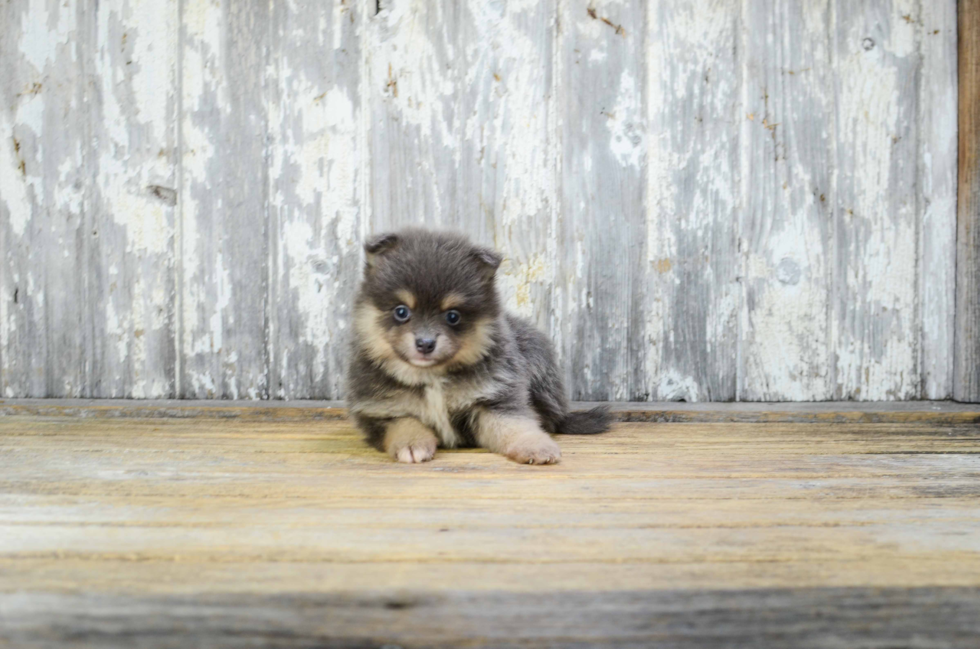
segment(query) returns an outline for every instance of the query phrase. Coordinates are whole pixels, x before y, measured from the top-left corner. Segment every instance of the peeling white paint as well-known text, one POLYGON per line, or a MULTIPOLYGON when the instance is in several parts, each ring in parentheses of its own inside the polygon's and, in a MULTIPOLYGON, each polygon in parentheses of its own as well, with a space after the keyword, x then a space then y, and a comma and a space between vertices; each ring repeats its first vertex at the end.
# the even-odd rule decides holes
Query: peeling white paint
POLYGON ((876 23, 874 27, 887 30, 880 42, 869 36, 865 25, 857 19, 848 31, 839 62, 838 122, 841 126, 840 137, 849 144, 842 159, 850 175, 841 182, 842 227, 853 236, 837 241, 850 247, 840 289, 845 291, 856 313, 838 313, 834 320, 840 396, 867 399, 896 399, 916 397, 918 388, 916 374, 918 347, 916 305, 916 227, 913 161, 905 159, 902 152, 915 153, 906 133, 914 114, 904 71, 914 71, 915 61, 902 59, 911 52, 906 41, 914 32, 895 5, 888 24, 876 23))
POLYGON ((19 32, 20 36, 18 50, 38 74, 43 73, 46 66, 57 52, 59 45, 69 44, 76 29, 76 15, 75 2, 70 0, 65 3, 67 11, 48 12, 48 7, 51 3, 46 0, 30 0, 27 6, 27 10, 23 15, 19 32))
MULTIPOLYGON (((327 252, 315 244, 311 227, 305 221, 286 222, 283 227, 283 249, 286 257, 288 285, 295 298, 295 310, 302 315, 303 327, 299 334, 299 342, 312 344, 316 350, 323 350, 333 339, 332 330, 337 318, 336 292, 329 284, 331 275, 336 275, 336 268, 324 260, 327 252)), ((316 379, 322 379, 325 367, 322 353, 317 353, 309 359, 316 379)))
POLYGON ((739 76, 734 57, 738 7, 701 0, 688 3, 653 2, 647 9, 646 60, 646 198, 647 204, 645 276, 647 291, 642 336, 653 344, 646 359, 646 391, 655 399, 721 399, 734 397, 738 315, 741 307, 735 274, 737 253, 734 244, 739 208, 737 156, 731 134, 739 101, 739 76), (693 335, 703 336, 705 340, 691 341, 693 335))
POLYGON ((459 149, 454 128, 441 114, 447 102, 452 104, 456 93, 455 76, 452 70, 443 68, 438 64, 442 59, 431 54, 437 48, 444 49, 446 60, 452 61, 456 55, 452 37, 439 45, 431 41, 427 33, 428 26, 442 25, 445 30, 451 30, 444 3, 427 0, 407 0, 386 5, 382 16, 379 49, 369 59, 371 63, 371 75, 377 85, 386 87, 385 96, 406 122, 418 127, 423 138, 442 143, 448 154, 458 161, 459 149))
POLYGON ((917 27, 921 53, 918 123, 919 156, 920 160, 918 208, 922 211, 919 227, 920 248, 917 291, 922 330, 919 370, 922 380, 922 398, 944 399, 952 396, 953 374, 956 266, 954 257, 948 251, 956 247, 956 202, 958 175, 957 125, 958 114, 957 73, 957 44, 955 39, 945 37, 957 31, 957 12, 955 2, 926 2, 922 4, 917 27))
POLYGON ((831 18, 827 1, 796 5, 774 18, 770 9, 751 5, 744 17, 751 28, 742 34, 741 89, 740 139, 741 193, 740 249, 742 256, 744 301, 740 317, 738 398, 745 400, 817 400, 833 398, 831 339, 828 323, 832 302, 830 267, 833 262, 832 219, 835 196, 832 175, 834 95, 831 54, 826 45, 831 18))
POLYGON ((628 165, 639 168, 645 159, 645 130, 643 125, 645 121, 641 108, 640 92, 636 82, 629 70, 623 70, 620 77, 618 93, 612 111, 608 114, 610 134, 609 147, 614 157, 623 165, 628 165))
POLYGON ((657 378, 656 390, 659 399, 665 401, 677 401, 696 402, 701 400, 697 380, 691 376, 685 376, 674 370, 668 370, 657 378))
MULTIPOLYGON (((499 282, 507 307, 546 327, 583 393, 693 400, 724 397, 732 383, 742 398, 944 398, 951 384, 955 183, 955 2, 876 0, 862 9, 823 0, 765 9, 765 25, 792 17, 792 29, 757 30, 752 3, 652 0, 641 8, 625 0, 538 2, 386 0, 382 10, 339 3, 318 7, 302 0, 264 6, 279 23, 255 26, 245 4, 108 0, 79 28, 80 7, 46 0, 13 0, 12 58, 0 116, 0 208, 11 271, 0 288, 0 356, 7 397, 49 385, 73 395, 87 389, 71 371, 47 376, 57 364, 13 365, 26 331, 83 317, 97 324, 104 396, 164 397, 171 389, 163 369, 150 367, 170 336, 181 393, 235 397, 300 396, 311 387, 339 397, 347 309, 364 233, 402 223, 457 224, 507 254, 499 282), (236 191, 224 191, 229 139, 264 137, 267 156, 255 155, 255 183, 269 162, 268 257, 246 261, 228 240, 236 224, 236 191), (30 264, 73 268, 80 243, 99 267, 88 285, 93 305, 73 303, 73 285, 30 264), (268 271, 269 300, 238 323, 241 304, 257 304, 239 276, 249 263, 268 271), (58 141, 50 132, 61 109, 69 120, 90 120, 91 141, 58 141), (228 54, 250 37, 270 54, 251 76, 228 54), (260 89, 263 112, 241 119, 241 82, 260 89), (72 88, 63 66, 78 55, 92 85, 72 88), (177 190, 176 207, 147 190, 152 185, 177 190), (268 318, 265 341, 249 342, 259 318, 268 318), (304 47, 337 62, 317 66, 304 47), (268 376, 253 366, 268 351, 268 376), (36 240, 55 250, 23 251, 36 240), (28 303, 13 304, 12 285, 28 303)), ((64 367, 93 362, 74 355, 64 367)))
POLYGON ((462 13, 464 63, 460 88, 462 131, 464 189, 460 207, 464 214, 483 213, 492 221, 492 243, 505 252, 508 259, 497 275, 506 306, 546 328, 551 323, 548 306, 556 273, 556 255, 544 253, 546 242, 552 240, 550 214, 556 200, 553 145, 549 141, 549 129, 553 116, 547 76, 552 54, 550 43, 534 36, 541 34, 533 29, 552 20, 544 7, 531 3, 506 5, 489 0, 467 3, 462 13))

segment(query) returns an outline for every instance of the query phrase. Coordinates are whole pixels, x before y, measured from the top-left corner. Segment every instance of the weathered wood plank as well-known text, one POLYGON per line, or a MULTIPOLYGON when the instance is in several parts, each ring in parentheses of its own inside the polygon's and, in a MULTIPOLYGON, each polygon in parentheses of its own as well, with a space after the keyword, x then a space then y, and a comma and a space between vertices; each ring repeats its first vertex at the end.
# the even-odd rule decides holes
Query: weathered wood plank
POLYGON ((745 4, 739 47, 742 80, 741 153, 742 206, 740 223, 745 300, 740 310, 743 323, 740 344, 738 399, 745 400, 822 400, 832 398, 833 364, 830 335, 831 282, 834 149, 834 88, 831 54, 831 8, 828 2, 790 3, 772 0, 745 4))
POLYGON ((91 104, 91 157, 92 195, 88 202, 90 215, 87 235, 92 241, 84 272, 91 283, 89 310, 92 332, 90 395, 101 397, 159 398, 175 395, 175 340, 174 303, 175 280, 174 233, 177 196, 178 54, 179 15, 177 2, 149 2, 137 4, 116 0, 96 4, 92 13, 95 23, 95 46, 85 53, 91 57, 93 93, 91 104))
POLYGON ((459 145, 459 109, 456 99, 462 57, 458 55, 458 34, 460 3, 444 0, 377 0, 378 13, 369 21, 367 37, 368 85, 363 101, 367 102, 370 117, 369 154, 371 214, 366 231, 378 232, 410 224, 438 227, 461 227, 471 219, 462 222, 457 203, 457 178, 461 152, 459 145))
POLYGON ((740 106, 737 52, 739 15, 738 4, 701 1, 658 0, 649 3, 646 53, 648 112, 647 224, 645 261, 642 276, 647 285, 647 314, 642 335, 648 347, 647 371, 651 398, 662 400, 733 400, 736 395, 738 328, 740 301, 738 241, 739 157, 736 134, 744 117, 740 106))
MULTIPOLYGON (((56 569, 60 555, 96 560, 165 560, 177 552, 186 562, 236 561, 332 562, 537 563, 664 563, 795 562, 802 572, 809 561, 850 563, 878 552, 882 559, 928 561, 947 573, 980 576, 980 548, 968 532, 977 527, 978 441, 971 428, 936 428, 921 424, 896 425, 676 424, 671 425, 621 424, 612 434, 595 438, 560 438, 567 451, 563 465, 541 472, 484 452, 444 452, 424 468, 398 465, 366 446, 347 422, 323 422, 313 431, 307 422, 251 422, 204 420, 47 420, 7 418, 0 420, 3 472, 0 553, 5 562, 48 558, 56 569), (113 535, 93 535, 88 528, 93 524, 114 524, 113 535), (523 493, 525 507, 514 509, 512 501, 523 493), (927 516, 937 498, 947 504, 927 516), (258 512, 266 524, 253 524, 258 512)), ((886 576, 881 583, 913 585, 924 577, 914 570, 886 576)), ((865 579, 859 570, 844 581, 857 586, 865 579)), ((166 592, 168 584, 143 587, 144 592, 166 592)))
POLYGON ((797 647, 803 649, 836 649, 841 646, 905 646, 910 637, 923 646, 971 649, 980 630, 980 588, 873 589, 863 588, 721 590, 706 592, 666 589, 657 591, 582 593, 515 594, 459 592, 436 598, 411 591, 390 595, 347 596, 294 593, 265 596, 233 594, 160 597, 91 597, 77 594, 39 595, 0 595, 0 610, 7 611, 0 637, 21 646, 122 647, 178 647, 192 645, 236 649, 246 636, 253 646, 340 648, 415 646, 455 648, 461 646, 503 649, 556 646, 578 649, 633 648, 663 646, 685 649, 728 647, 797 647))
POLYGON ((975 0, 959 0, 958 7, 959 40, 958 45, 959 113, 958 202, 955 340, 954 359, 954 398, 961 401, 980 402, 980 141, 980 22, 980 3, 975 0))
MULTIPOLYGON (((916 423, 939 425, 980 423, 980 406, 950 402, 905 401, 899 402, 791 402, 774 403, 740 402, 686 403, 669 402, 617 403, 609 404, 614 418, 620 421, 653 422, 882 423, 916 423)), ((107 399, 0 399, 0 416, 134 418, 231 418, 247 420, 295 420, 344 419, 347 415, 342 401, 286 401, 217 403, 212 400, 143 400, 139 401, 107 399)), ((594 408, 597 403, 573 402, 571 407, 576 410, 594 408)))
MULTIPOLYGON (((561 438, 564 463, 541 470, 478 451, 441 452, 430 465, 397 465, 367 446, 347 422, 2 417, 0 429, 0 641, 19 646, 174 646, 254 643, 278 646, 379 646, 383 641, 415 646, 510 646, 638 646, 718 646, 721 634, 728 645, 830 647, 903 642, 912 634, 930 646, 965 647, 975 644, 980 598, 980 443, 974 426, 937 427, 933 424, 619 424, 609 435, 561 438)), ((755 404, 715 404, 701 408, 744 408, 755 404)))
MULTIPOLYGON (((508 305, 548 331, 560 349, 574 397, 607 399, 826 399, 979 398, 976 233, 972 223, 972 131, 964 135, 958 265, 954 263, 954 0, 904 0, 720 3, 558 0, 539 2, 382 0, 376 3, 150 1, 52 4, 13 0, 0 10, 0 164, 0 396, 341 397, 346 308, 358 271, 362 234, 411 223, 460 228, 506 252, 500 280, 508 305)), ((969 63, 960 69, 969 94, 976 67, 969 63)), ((961 5, 965 29, 972 29, 972 0, 961 5)), ((976 101, 964 94, 967 130, 976 101)))
POLYGON ((91 188, 89 132, 90 106, 86 64, 94 27, 86 3, 71 1, 52 5, 17 0, 3 4, 0 37, 3 63, 0 78, 0 225, 2 248, 2 293, 0 297, 0 349, 3 393, 8 396, 92 396, 91 370, 92 323, 88 315, 91 277, 87 266, 93 235, 89 228, 91 188))
POLYGON ((835 208, 833 338, 837 361, 835 399, 915 399, 921 390, 917 375, 920 341, 915 275, 918 255, 918 215, 916 210, 918 62, 914 2, 858 3, 836 0, 833 40, 837 91, 837 184, 835 208))
POLYGON ((620 400, 648 398, 646 375, 646 340, 642 329, 645 291, 636 271, 644 269, 645 223, 644 205, 646 146, 644 47, 646 7, 641 3, 618 0, 561 0, 558 5, 559 29, 557 50, 559 59, 557 107, 561 128, 559 254, 561 258, 561 315, 555 327, 561 330, 562 355, 572 399, 620 400))
POLYGON ((180 221, 177 229, 180 270, 178 293, 179 343, 178 396, 190 398, 265 398, 269 395, 267 342, 269 249, 268 235, 266 139, 268 125, 265 88, 270 5, 258 1, 188 0, 182 4, 181 51, 182 56, 180 221))
POLYGON ((462 4, 458 51, 462 59, 458 92, 460 132, 459 211, 468 234, 487 245, 495 246, 505 254, 505 261, 498 273, 498 283, 508 309, 533 320, 539 328, 561 341, 561 327, 553 327, 558 252, 556 242, 557 231, 556 118, 553 88, 555 2, 503 3, 492 0, 481 0, 462 4))
POLYGON ((358 6, 347 2, 283 4, 273 3, 270 79, 273 94, 270 107, 271 155, 270 225, 273 239, 270 352, 272 372, 271 396, 282 398, 341 398, 353 293, 361 270, 360 238, 363 187, 361 125, 362 109, 360 94, 362 56, 360 37, 365 16, 358 6))
POLYGON ((917 269, 921 335, 918 375, 921 386, 918 397, 928 399, 951 398, 953 389, 956 259, 951 252, 956 245, 957 137, 957 40, 956 3, 949 1, 921 2, 917 25, 920 55, 918 110, 918 175, 919 265, 917 269))

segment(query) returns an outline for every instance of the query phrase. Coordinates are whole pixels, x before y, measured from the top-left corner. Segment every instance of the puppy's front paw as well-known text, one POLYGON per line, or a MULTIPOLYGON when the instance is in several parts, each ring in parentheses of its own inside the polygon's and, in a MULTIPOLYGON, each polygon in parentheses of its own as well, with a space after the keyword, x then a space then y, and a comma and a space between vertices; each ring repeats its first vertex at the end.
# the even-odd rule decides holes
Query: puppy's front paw
POLYGON ((389 455, 398 461, 406 463, 419 463, 429 461, 434 457, 438 443, 437 439, 432 431, 417 420, 412 418, 397 419, 388 425, 383 446, 389 455))
POLYGON ((560 462, 561 456, 560 448, 549 436, 543 434, 523 438, 514 442, 505 452, 506 457, 518 463, 539 465, 544 464, 556 464, 560 462))
POLYGON ((435 440, 414 440, 405 446, 394 450, 395 459, 400 462, 409 463, 420 463, 432 460, 436 451, 436 444, 435 440))

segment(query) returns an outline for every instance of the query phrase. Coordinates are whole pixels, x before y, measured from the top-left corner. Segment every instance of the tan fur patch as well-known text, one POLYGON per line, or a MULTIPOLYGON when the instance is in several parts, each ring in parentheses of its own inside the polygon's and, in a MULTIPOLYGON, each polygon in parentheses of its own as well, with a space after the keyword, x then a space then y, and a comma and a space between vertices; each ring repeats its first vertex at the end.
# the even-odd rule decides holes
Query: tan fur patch
POLYGON ((414 416, 436 430, 449 447, 458 443, 450 419, 450 413, 472 410, 474 402, 494 396, 498 389, 495 383, 472 378, 467 380, 449 380, 430 371, 423 381, 419 381, 414 385, 424 385, 426 389, 422 395, 407 391, 386 395, 380 398, 360 400, 351 405, 351 411, 372 417, 384 419, 414 416))
MULTIPOLYGON (((415 367, 398 356, 391 344, 386 331, 380 326, 380 320, 387 315, 371 304, 361 304, 355 314, 355 327, 361 346, 373 360, 377 362, 395 379, 406 385, 425 385, 446 372, 447 365, 426 368, 415 367)), ((409 346, 414 339, 411 334, 406 334, 410 338, 401 342, 409 346)))
POLYGON ((407 417, 393 421, 387 427, 384 440, 385 451, 394 458, 402 462, 412 463, 429 461, 434 456, 438 443, 436 436, 429 428, 416 419, 407 417))
POLYGON ((494 328, 492 320, 481 320, 476 323, 473 328, 462 340, 460 347, 450 363, 451 368, 456 368, 475 364, 484 358, 488 353, 494 328))
POLYGON ((444 297, 440 305, 441 311, 447 311, 451 309, 457 308, 465 304, 465 297, 456 293, 451 293, 444 297))
MULTIPOLYGON (((404 361, 395 351, 387 335, 379 321, 388 316, 372 304, 366 303, 358 306, 354 318, 354 325, 360 345, 368 354, 371 359, 379 363, 386 372, 401 383, 409 386, 430 385, 435 381, 439 380, 451 369, 473 364, 485 357, 487 353, 493 328, 492 321, 479 321, 470 333, 463 338, 463 342, 456 354, 447 362, 436 366, 421 368, 404 361)), ((410 338, 400 342, 410 347, 414 339, 411 334, 407 334, 410 338)))
POLYGON ((413 386, 428 385, 443 376, 447 370, 447 366, 443 365, 424 368, 414 366, 396 357, 381 360, 382 366, 388 374, 406 386, 413 386))
POLYGON ((475 419, 477 442, 483 447, 494 452, 502 454, 519 463, 526 464, 552 464, 560 462, 561 454, 559 447, 542 429, 538 421, 531 417, 499 414, 481 407, 477 412, 475 419))
POLYGON ((444 382, 440 380, 433 382, 424 389, 424 397, 421 403, 421 419, 437 432, 444 446, 451 449, 458 445, 458 438, 449 418, 444 382))
POLYGON ((395 292, 395 296, 406 306, 410 309, 415 309, 416 305, 416 299, 414 295, 409 291, 405 289, 401 289, 395 292))
POLYGON ((359 337, 359 341, 362 347, 373 360, 382 361, 395 357, 395 353, 387 339, 384 330, 379 323, 385 314, 371 304, 360 304, 357 309, 354 320, 355 329, 359 337))

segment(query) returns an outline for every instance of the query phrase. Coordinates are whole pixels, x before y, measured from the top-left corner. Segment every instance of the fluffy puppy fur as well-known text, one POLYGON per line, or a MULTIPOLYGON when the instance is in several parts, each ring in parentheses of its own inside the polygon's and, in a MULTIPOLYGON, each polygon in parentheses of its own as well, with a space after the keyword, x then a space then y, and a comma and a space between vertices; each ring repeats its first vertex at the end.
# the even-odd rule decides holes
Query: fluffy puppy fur
POLYGON ((548 433, 587 434, 605 432, 610 422, 607 409, 570 413, 551 342, 528 322, 503 312, 495 285, 495 273, 502 259, 496 251, 473 245, 461 235, 414 230, 378 235, 366 244, 367 263, 354 310, 354 333, 348 379, 349 412, 371 445, 402 462, 424 462, 432 459, 437 447, 481 446, 522 464, 557 464, 562 453, 548 433))

